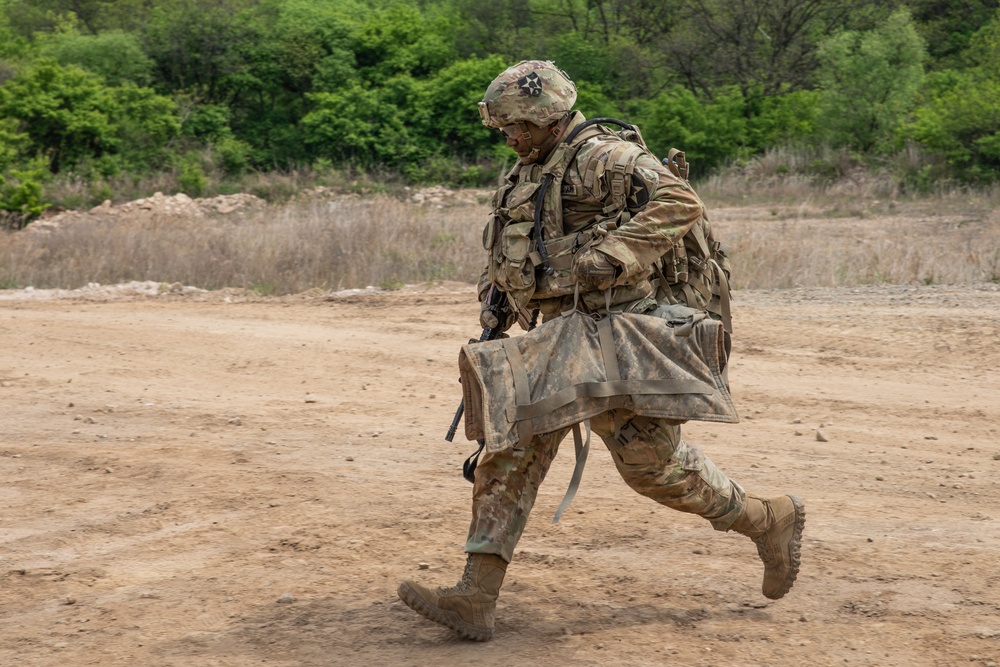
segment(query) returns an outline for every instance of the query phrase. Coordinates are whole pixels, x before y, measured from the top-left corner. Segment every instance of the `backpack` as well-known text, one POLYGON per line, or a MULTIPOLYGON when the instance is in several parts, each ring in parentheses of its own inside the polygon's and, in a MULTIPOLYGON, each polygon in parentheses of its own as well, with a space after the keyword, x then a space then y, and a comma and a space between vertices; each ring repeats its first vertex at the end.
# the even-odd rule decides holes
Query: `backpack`
MULTIPOLYGON (((680 303, 692 308, 708 311, 715 319, 722 320, 726 333, 732 334, 730 277, 731 265, 724 246, 715 239, 708 217, 703 215, 682 238, 655 263, 654 270, 658 277, 656 299, 662 303, 680 303)), ((604 117, 589 120, 576 127, 564 140, 568 147, 567 165, 584 142, 595 136, 592 126, 609 122, 624 128, 614 133, 623 142, 613 150, 607 162, 606 172, 610 172, 611 202, 606 212, 617 211, 621 225, 630 218, 625 193, 629 191, 627 180, 631 178, 636 160, 644 153, 650 153, 638 127, 617 119, 604 117)), ((683 152, 673 147, 662 161, 671 173, 688 184, 690 167, 683 152)), ((558 172, 558 183, 550 173, 539 189, 538 201, 543 201, 547 189, 554 186, 557 192, 561 191, 563 169, 558 172)), ((534 234, 536 239, 542 239, 541 206, 537 207, 534 234)), ((543 240, 538 245, 547 270, 548 259, 543 240)))

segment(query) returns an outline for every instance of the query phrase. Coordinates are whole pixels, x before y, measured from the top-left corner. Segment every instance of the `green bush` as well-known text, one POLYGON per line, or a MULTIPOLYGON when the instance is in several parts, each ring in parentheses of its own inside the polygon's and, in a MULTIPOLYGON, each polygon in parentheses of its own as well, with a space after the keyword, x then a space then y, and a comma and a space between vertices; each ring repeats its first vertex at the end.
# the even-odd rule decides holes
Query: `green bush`
POLYGON ((947 167, 945 175, 971 182, 988 182, 1000 179, 1000 58, 1000 9, 991 21, 975 35, 965 56, 973 66, 963 70, 944 70, 930 76, 923 91, 921 104, 905 128, 904 136, 916 142, 925 151, 941 159, 947 167))
POLYGON ((179 167, 178 182, 182 192, 193 198, 201 197, 204 193, 209 181, 203 170, 200 156, 192 152, 184 157, 179 167))
POLYGON ((49 206, 43 200, 42 183, 48 175, 43 161, 37 159, 25 169, 12 169, 5 173, 0 173, 0 222, 0 226, 17 229, 22 228, 45 210, 49 206))
POLYGON ((913 140, 930 153, 941 156, 955 177, 970 181, 988 181, 1000 178, 1000 104, 1000 82, 979 69, 966 72, 945 71, 934 75, 925 93, 926 98, 923 105, 915 111, 913 119, 905 128, 905 136, 913 140))
POLYGON ((244 173, 249 167, 252 148, 245 142, 229 137, 221 140, 213 146, 215 152, 218 156, 221 168, 227 175, 234 176, 244 173))
POLYGON ((108 87, 100 77, 74 66, 62 66, 50 59, 44 59, 20 71, 16 77, 0 88, 0 118, 14 119, 18 123, 19 131, 29 137, 33 149, 48 158, 50 172, 55 173, 107 155, 120 155, 130 169, 149 169, 161 166, 167 142, 179 132, 175 103, 149 89, 129 84, 119 87, 108 87))

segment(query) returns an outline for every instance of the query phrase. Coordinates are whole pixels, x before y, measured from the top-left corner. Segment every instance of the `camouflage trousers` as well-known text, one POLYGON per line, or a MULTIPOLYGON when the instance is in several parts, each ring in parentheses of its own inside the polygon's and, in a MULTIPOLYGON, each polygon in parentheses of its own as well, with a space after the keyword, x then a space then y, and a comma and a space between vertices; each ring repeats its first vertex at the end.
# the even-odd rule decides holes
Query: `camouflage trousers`
MULTIPOLYGON (((727 530, 744 510, 745 494, 740 486, 732 482, 696 447, 681 439, 679 423, 655 418, 637 430, 630 424, 631 412, 619 413, 620 423, 625 422, 619 436, 615 438, 614 411, 591 418, 591 429, 605 442, 624 481, 636 492, 668 507, 707 518, 717 530, 727 530)), ((510 563, 516 545, 523 532, 540 486, 569 428, 534 436, 529 443, 491 453, 484 451, 475 472, 472 519, 465 552, 497 554, 510 563)))

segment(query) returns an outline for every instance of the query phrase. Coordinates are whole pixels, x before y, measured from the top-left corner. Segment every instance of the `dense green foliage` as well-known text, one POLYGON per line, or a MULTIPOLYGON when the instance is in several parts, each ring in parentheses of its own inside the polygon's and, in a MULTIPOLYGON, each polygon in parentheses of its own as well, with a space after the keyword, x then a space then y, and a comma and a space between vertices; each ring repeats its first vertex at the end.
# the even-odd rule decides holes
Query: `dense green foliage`
POLYGON ((924 0, 865 2, 861 0, 675 0, 372 0, 0 0, 0 208, 20 221, 42 210, 46 182, 70 177, 98 185, 93 192, 106 195, 108 182, 168 173, 192 195, 254 170, 388 170, 415 182, 487 183, 511 160, 498 134, 479 124, 476 105, 489 81, 507 66, 523 58, 553 59, 579 83, 579 108, 589 115, 615 115, 640 125, 652 150, 662 154, 673 145, 685 150, 700 175, 782 145, 819 145, 851 152, 857 160, 889 165, 903 149, 923 155, 921 163, 897 175, 910 186, 926 186, 940 178, 981 183, 1000 179, 1000 0, 924 0))

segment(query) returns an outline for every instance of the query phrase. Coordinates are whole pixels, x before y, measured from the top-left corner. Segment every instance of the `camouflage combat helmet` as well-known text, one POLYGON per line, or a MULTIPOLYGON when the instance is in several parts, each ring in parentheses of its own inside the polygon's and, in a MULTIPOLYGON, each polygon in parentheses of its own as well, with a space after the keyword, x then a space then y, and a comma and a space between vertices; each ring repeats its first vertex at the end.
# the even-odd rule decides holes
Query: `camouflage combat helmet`
POLYGON ((543 127, 564 117, 570 112, 577 97, 576 86, 565 73, 551 62, 534 60, 521 62, 507 69, 492 81, 478 107, 483 124, 493 128, 499 128, 516 123, 527 121, 543 127))

